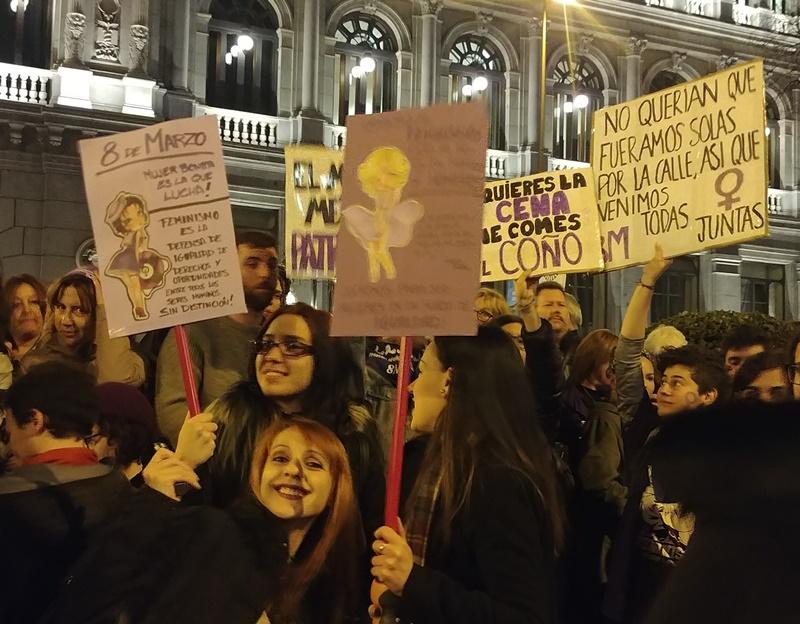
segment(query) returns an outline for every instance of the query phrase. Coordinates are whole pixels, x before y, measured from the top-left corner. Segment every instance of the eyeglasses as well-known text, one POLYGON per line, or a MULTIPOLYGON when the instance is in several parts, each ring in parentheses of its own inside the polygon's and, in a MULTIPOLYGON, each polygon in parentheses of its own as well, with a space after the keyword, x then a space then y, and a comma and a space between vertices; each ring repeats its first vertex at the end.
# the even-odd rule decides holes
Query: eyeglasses
POLYGON ((270 338, 263 338, 259 340, 250 341, 257 354, 266 355, 275 347, 277 346, 283 356, 290 358, 299 358, 313 354, 314 350, 312 346, 299 341, 291 339, 287 340, 277 340, 270 338))
POLYGON ((788 366, 787 369, 791 383, 794 385, 800 385, 800 363, 795 363, 788 366))
POLYGON ((494 318, 494 315, 490 312, 486 310, 475 310, 476 317, 478 321, 482 323, 486 323, 490 321, 494 318))

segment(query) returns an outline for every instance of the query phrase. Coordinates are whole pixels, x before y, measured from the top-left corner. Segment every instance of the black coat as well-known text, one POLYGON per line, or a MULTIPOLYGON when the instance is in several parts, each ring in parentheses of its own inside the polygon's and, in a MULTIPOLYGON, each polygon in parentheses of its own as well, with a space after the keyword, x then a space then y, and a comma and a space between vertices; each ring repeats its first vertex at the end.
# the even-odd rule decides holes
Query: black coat
MULTIPOLYGON (((172 622, 254 624, 274 590, 274 578, 265 572, 268 558, 244 541, 241 529, 221 511, 181 506, 150 489, 134 490, 122 473, 100 464, 89 466, 40 465, 23 467, 0 481, 0 534, 3 540, 4 564, 0 573, 0 621, 4 624, 99 624, 172 622)), ((283 547, 285 563, 285 539, 269 541, 283 547)))
POLYGON ((439 508, 434 512, 425 567, 414 566, 400 600, 399 614, 403 622, 418 624, 467 624, 490 623, 517 624, 551 624, 555 619, 554 549, 549 533, 542 500, 536 489, 517 474, 501 468, 481 467, 478 472, 467 506, 461 510, 451 524, 452 537, 448 545, 443 544, 441 531, 444 520, 439 508))
POLYGON ((797 536, 800 525, 800 431, 799 404, 781 405, 727 405, 690 413, 666 423, 651 444, 651 460, 660 480, 673 499, 695 514, 695 529, 685 554, 671 575, 649 614, 646 624, 705 624, 711 622, 788 624, 798 621, 797 591, 800 586, 800 541, 797 536))

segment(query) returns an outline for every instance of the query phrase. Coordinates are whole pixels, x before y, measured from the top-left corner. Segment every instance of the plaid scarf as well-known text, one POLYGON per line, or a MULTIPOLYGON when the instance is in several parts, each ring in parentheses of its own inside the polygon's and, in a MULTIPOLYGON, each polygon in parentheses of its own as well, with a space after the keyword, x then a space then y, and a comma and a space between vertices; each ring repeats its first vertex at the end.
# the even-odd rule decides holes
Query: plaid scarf
POLYGON ((406 523, 406 539, 412 550, 414 563, 421 566, 425 566, 425 561, 430 529, 436 504, 438 498, 441 480, 440 470, 431 470, 421 477, 416 489, 415 496, 409 510, 406 523))

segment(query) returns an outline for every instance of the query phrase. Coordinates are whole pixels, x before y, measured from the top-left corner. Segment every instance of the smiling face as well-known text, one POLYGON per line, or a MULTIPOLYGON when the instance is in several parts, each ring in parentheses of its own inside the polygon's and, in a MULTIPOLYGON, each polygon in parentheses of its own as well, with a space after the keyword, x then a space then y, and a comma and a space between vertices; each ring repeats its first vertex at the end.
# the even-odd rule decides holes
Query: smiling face
POLYGON ((58 344, 73 349, 78 347, 91 338, 91 311, 84 306, 75 287, 69 286, 64 289, 54 307, 54 325, 57 332, 58 344))
POLYGON ((266 396, 282 399, 287 399, 298 396, 308 388, 312 380, 314 369, 314 358, 310 351, 312 340, 310 327, 303 317, 295 314, 282 314, 271 322, 262 338, 262 350, 256 357, 256 378, 262 393, 266 396))
POLYGON ((11 302, 11 316, 9 324, 9 328, 11 335, 18 344, 37 338, 42 333, 43 321, 39 298, 34 288, 30 284, 22 283, 15 290, 11 302))
POLYGON ((286 520, 311 519, 321 514, 328 505, 333 488, 333 481, 329 458, 315 445, 310 443, 297 427, 289 427, 278 434, 272 442, 262 473, 259 494, 260 499, 266 508, 279 518, 286 520))

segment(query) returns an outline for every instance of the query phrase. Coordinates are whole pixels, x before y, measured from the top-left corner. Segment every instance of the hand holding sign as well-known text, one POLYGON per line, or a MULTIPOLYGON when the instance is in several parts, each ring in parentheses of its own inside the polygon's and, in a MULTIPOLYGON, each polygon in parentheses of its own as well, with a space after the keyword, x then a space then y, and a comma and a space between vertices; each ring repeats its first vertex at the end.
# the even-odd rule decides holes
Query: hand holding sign
POLYGON ((653 257, 644 267, 642 275, 641 283, 648 287, 653 287, 660 278, 672 264, 672 259, 665 258, 662 247, 659 243, 655 243, 655 249, 653 257))

